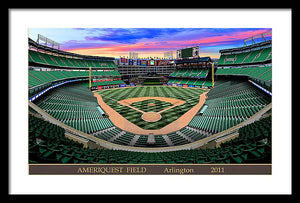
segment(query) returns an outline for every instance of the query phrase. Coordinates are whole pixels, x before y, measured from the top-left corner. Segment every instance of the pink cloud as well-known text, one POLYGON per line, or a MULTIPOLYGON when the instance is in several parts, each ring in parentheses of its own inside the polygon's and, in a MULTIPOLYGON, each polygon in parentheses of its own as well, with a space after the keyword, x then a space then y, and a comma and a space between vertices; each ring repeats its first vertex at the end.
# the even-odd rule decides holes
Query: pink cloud
MULTIPOLYGON (((267 29, 259 29, 261 30, 256 30, 236 31, 225 33, 219 36, 214 36, 201 38, 199 35, 199 39, 187 40, 188 39, 178 40, 170 40, 166 39, 163 41, 156 41, 152 39, 153 41, 138 42, 134 44, 124 44, 102 45, 101 47, 87 48, 79 48, 66 50, 68 51, 82 54, 91 55, 101 55, 99 54, 106 55, 108 52, 111 55, 116 55, 116 53, 120 54, 122 53, 127 55, 129 51, 137 51, 145 53, 158 53, 158 51, 163 52, 163 50, 174 50, 182 48, 188 46, 192 46, 199 45, 201 49, 201 45, 206 46, 216 46, 216 49, 218 49, 217 46, 220 45, 230 44, 233 42, 241 41, 250 37, 264 33, 271 30, 267 29)), ((216 53, 213 54, 216 55, 216 53)))

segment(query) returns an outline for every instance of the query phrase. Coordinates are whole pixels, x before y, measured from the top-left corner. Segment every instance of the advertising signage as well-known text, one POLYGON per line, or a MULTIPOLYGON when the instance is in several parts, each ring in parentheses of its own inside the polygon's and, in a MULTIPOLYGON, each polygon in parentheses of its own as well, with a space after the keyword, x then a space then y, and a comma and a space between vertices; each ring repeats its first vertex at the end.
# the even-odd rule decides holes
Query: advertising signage
POLYGON ((142 60, 141 63, 142 66, 146 66, 147 65, 147 61, 146 60, 142 60))
POLYGON ((164 66, 169 65, 170 61, 168 60, 158 60, 157 63, 158 66, 164 66))
POLYGON ((125 58, 121 58, 121 63, 127 63, 127 59, 125 58))
POLYGON ((155 61, 153 60, 149 60, 148 62, 148 66, 154 66, 155 65, 155 61))
POLYGON ((129 65, 133 65, 133 59, 129 59, 128 63, 129 65))

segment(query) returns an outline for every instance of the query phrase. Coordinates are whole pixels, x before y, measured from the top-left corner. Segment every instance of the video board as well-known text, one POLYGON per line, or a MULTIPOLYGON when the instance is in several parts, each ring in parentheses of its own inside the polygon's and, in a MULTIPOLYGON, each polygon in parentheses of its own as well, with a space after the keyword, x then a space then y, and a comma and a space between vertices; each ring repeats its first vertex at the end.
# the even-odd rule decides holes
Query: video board
POLYGON ((199 56, 199 47, 197 46, 193 47, 191 47, 178 50, 177 50, 176 54, 177 52, 177 59, 183 59, 194 58, 198 58, 199 56))

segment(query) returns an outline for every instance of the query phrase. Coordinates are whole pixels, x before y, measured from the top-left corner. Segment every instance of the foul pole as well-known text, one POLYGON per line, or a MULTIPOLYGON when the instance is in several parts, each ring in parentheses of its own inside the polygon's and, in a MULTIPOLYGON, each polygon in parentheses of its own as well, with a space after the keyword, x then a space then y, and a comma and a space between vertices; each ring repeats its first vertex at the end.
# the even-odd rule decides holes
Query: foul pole
POLYGON ((214 89, 214 61, 212 64, 212 86, 214 89))
POLYGON ((89 68, 89 89, 91 89, 91 65, 89 68))

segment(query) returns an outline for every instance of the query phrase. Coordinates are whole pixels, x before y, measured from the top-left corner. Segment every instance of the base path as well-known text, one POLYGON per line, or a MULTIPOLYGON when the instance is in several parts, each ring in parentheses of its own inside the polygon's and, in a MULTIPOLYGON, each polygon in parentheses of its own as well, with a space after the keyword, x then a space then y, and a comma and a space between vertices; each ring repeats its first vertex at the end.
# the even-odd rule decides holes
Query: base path
MULTIPOLYGON (((176 120, 162 128, 157 130, 146 130, 141 128, 133 123, 130 122, 125 118, 104 102, 100 94, 94 93, 94 95, 97 99, 98 103, 106 114, 107 114, 114 125, 122 130, 136 134, 143 134, 147 135, 151 133, 152 134, 157 135, 168 134, 179 130, 188 125, 189 123, 206 101, 206 91, 200 95, 199 102, 193 107, 176 120)), ((158 97, 147 97, 147 99, 153 99, 165 101, 168 100, 168 102, 173 101, 173 106, 167 109, 162 110, 164 111, 174 107, 174 106, 181 105, 181 102, 174 102, 175 99, 170 98, 158 97)), ((146 98, 135 98, 130 101, 117 101, 123 105, 129 106, 131 103, 143 100, 146 98)), ((184 102, 186 101, 181 101, 184 102)))

